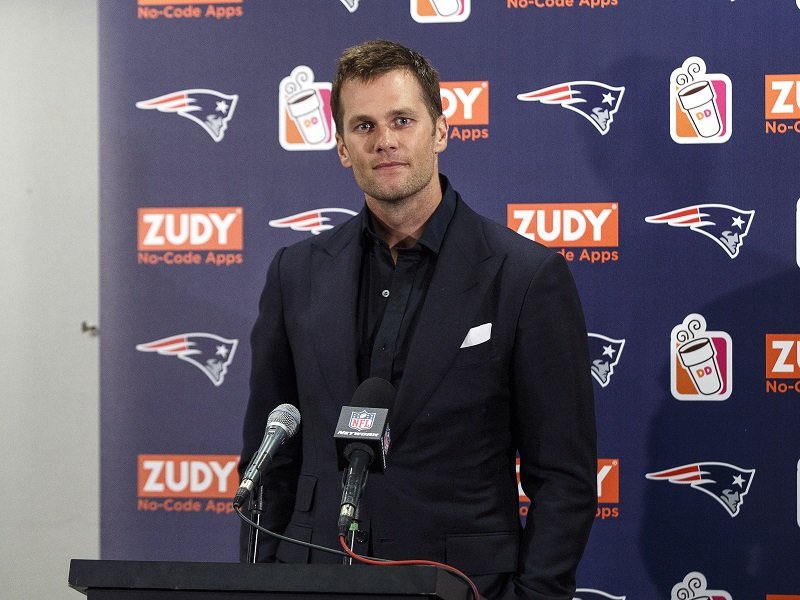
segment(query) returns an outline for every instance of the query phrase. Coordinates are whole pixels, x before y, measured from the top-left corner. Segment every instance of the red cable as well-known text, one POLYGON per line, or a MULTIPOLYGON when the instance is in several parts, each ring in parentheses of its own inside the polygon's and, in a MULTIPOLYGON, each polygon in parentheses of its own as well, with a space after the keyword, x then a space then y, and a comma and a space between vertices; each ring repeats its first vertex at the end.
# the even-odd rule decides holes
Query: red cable
POLYGON ((340 535, 339 538, 340 543, 347 555, 356 560, 365 564, 381 566, 421 565, 428 566, 432 566, 446 570, 454 574, 468 583, 471 588, 474 600, 480 600, 480 595, 477 588, 467 575, 455 568, 446 564, 425 560, 399 560, 395 561, 385 560, 377 560, 364 557, 354 553, 347 544, 344 536, 340 535))

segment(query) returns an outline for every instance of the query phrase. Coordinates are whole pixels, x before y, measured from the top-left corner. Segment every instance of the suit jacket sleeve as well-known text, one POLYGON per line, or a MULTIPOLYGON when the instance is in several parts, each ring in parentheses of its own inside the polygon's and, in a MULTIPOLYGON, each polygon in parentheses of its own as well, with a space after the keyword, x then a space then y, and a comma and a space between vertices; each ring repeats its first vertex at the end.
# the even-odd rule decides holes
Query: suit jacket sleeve
POLYGON ((586 326, 576 288, 562 255, 554 254, 545 259, 532 278, 523 303, 519 319, 512 363, 514 433, 520 457, 520 473, 523 489, 532 502, 527 516, 520 549, 520 569, 515 582, 518 596, 535 600, 572 600, 575 587, 575 573, 589 535, 597 505, 595 415, 586 326))
MULTIPOLYGON (((243 447, 239 468, 240 478, 263 439, 269 413, 279 404, 288 403, 298 406, 295 372, 291 349, 284 319, 283 296, 281 281, 281 260, 284 254, 282 250, 277 253, 268 271, 266 283, 259 302, 259 313, 251 334, 252 360, 250 382, 250 395, 243 427, 243 447)), ((275 456, 268 473, 260 478, 264 488, 265 511, 261 516, 261 525, 274 532, 283 533, 292 513, 301 460, 301 445, 302 423, 299 431, 289 439, 275 456)), ((273 562, 279 541, 261 534, 257 555, 257 562, 273 562)), ((243 524, 240 537, 240 560, 244 561, 247 555, 247 544, 249 527, 243 524)))

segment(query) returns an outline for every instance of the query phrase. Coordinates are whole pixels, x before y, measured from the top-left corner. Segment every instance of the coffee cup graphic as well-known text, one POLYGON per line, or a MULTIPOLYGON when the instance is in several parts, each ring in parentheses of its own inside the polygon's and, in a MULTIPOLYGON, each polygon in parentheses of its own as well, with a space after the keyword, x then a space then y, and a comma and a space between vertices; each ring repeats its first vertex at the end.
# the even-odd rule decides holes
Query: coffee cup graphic
POLYGON ((289 113, 307 144, 318 144, 327 140, 328 133, 321 107, 322 103, 316 91, 312 89, 304 89, 286 99, 286 105, 289 113))
POLYGON ((682 109, 689 118, 695 130, 700 137, 707 138, 718 135, 722 129, 722 125, 718 110, 715 91, 711 83, 705 80, 701 80, 689 84, 680 89, 677 94, 682 109))
POLYGON ((430 0, 439 16, 451 16, 456 14, 460 8, 460 0, 430 0))
POLYGON ((682 365, 690 375, 694 384, 699 392, 704 395, 710 395, 718 393, 722 388, 722 383, 716 358, 716 351, 710 338, 697 338, 684 343, 677 350, 682 365))

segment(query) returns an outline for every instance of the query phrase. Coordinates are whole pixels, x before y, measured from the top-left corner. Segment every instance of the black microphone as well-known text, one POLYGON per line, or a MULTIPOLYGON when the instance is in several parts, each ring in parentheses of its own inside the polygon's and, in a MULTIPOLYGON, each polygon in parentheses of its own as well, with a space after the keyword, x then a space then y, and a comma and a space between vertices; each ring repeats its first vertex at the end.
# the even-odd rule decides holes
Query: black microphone
POLYGON ((250 462, 245 472, 238 490, 233 501, 233 506, 238 508, 243 505, 253 491, 266 464, 272 461, 274 455, 282 444, 296 433, 301 420, 299 410, 290 404, 281 404, 269 414, 265 433, 262 443, 250 462))
POLYGON ((342 408, 334 437, 336 441, 339 468, 344 470, 343 489, 338 527, 340 535, 346 535, 354 519, 366 480, 368 471, 383 471, 386 466, 386 456, 389 444, 388 412, 394 400, 395 390, 391 383, 381 378, 373 377, 362 382, 355 392, 352 401, 353 406, 346 406, 342 408))

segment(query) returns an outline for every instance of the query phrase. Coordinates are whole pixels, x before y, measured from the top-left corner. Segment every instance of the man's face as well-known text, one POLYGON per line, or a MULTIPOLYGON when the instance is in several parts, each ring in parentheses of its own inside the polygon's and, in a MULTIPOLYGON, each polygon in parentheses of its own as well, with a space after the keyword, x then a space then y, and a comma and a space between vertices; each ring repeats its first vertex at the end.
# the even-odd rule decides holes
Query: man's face
POLYGON ((429 192, 438 191, 438 153, 445 149, 447 142, 447 125, 444 116, 433 123, 426 104, 423 99, 421 87, 413 75, 403 68, 383 74, 368 82, 349 80, 344 83, 340 93, 343 131, 336 133, 337 149, 342 166, 353 169, 356 182, 366 195, 368 203, 372 199, 384 202, 397 203, 409 198, 422 197, 429 192))

